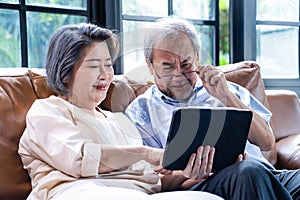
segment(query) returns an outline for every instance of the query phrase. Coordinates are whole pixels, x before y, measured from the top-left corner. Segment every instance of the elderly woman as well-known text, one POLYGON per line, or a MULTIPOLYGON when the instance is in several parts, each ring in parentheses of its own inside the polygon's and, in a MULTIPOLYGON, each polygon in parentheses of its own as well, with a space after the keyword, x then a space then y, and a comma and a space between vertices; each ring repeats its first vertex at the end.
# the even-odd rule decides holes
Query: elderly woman
MULTIPOLYGON (((197 154, 207 159, 201 161, 200 156, 193 154, 184 172, 173 172, 163 169, 160 165, 164 150, 143 146, 139 133, 123 114, 101 110, 98 106, 105 98, 114 74, 112 65, 118 55, 119 47, 118 37, 109 30, 90 24, 80 24, 78 25, 67 25, 60 28, 51 36, 46 62, 47 83, 58 95, 43 99, 36 100, 27 114, 25 131, 20 140, 19 153, 32 181, 32 191, 27 199, 98 199, 103 196, 107 199, 115 199, 120 197, 132 199, 136 194, 152 194, 162 191, 178 189, 189 177, 199 180, 207 177, 211 170, 214 149, 212 147, 208 152, 204 147, 199 147, 197 154)), ((219 197, 209 194, 210 199, 219 197)), ((197 192, 201 196, 203 192, 197 192)))

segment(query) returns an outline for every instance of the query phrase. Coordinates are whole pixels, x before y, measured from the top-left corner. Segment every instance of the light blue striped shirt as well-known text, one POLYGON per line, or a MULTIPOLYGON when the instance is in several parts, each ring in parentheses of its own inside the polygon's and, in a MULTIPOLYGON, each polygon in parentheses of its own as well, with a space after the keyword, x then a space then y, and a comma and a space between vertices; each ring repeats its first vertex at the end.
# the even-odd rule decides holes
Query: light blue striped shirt
MULTIPOLYGON (((223 106, 217 99, 211 96, 203 86, 201 80, 198 79, 194 89, 194 93, 190 99, 186 102, 175 100, 165 95, 158 89, 156 85, 151 86, 145 93, 139 96, 129 105, 125 111, 125 113, 138 129, 143 139, 143 143, 146 145, 158 148, 163 148, 165 147, 172 116, 173 112, 179 107, 197 106, 214 107, 223 106)), ((248 90, 232 82, 228 82, 229 90, 235 94, 240 100, 255 111, 269 124, 271 114, 256 98, 252 96, 248 90)), ((270 164, 263 156, 258 146, 254 145, 247 141, 246 150, 250 158, 254 158, 265 163, 270 164)))

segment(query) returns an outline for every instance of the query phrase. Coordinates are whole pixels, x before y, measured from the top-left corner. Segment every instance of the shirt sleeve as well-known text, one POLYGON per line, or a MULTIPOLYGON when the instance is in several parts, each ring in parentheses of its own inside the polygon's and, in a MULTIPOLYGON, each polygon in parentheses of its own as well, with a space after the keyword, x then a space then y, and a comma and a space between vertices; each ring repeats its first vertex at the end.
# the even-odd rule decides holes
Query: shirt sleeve
POLYGON ((36 158, 49 165, 65 173, 74 177, 83 177, 94 176, 98 174, 98 168, 100 163, 101 153, 101 145, 94 143, 89 139, 85 139, 80 136, 80 131, 72 118, 71 111, 66 106, 60 105, 56 105, 43 101, 39 101, 34 103, 26 118, 27 127, 24 134, 27 134, 27 143, 31 152, 36 158))
POLYGON ((155 131, 154 132, 150 117, 147 110, 149 106, 145 106, 146 102, 142 102, 145 101, 141 98, 139 98, 135 100, 126 108, 125 113, 125 115, 129 118, 136 127, 138 130, 142 138, 143 142, 143 144, 149 146, 157 148, 163 148, 163 146, 159 137, 155 131))
POLYGON ((230 82, 229 87, 230 90, 243 102, 248 106, 262 117, 268 125, 270 123, 270 119, 272 115, 272 113, 261 103, 245 88, 239 85, 230 82))

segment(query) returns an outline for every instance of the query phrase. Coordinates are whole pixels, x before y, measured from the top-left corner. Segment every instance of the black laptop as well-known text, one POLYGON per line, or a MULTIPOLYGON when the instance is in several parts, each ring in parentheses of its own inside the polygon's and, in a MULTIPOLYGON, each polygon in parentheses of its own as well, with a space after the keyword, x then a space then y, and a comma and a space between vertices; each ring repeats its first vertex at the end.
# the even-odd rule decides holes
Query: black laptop
POLYGON ((182 170, 185 168, 192 153, 196 152, 197 148, 202 145, 209 145, 215 147, 215 153, 212 171, 217 171, 236 162, 238 155, 244 152, 245 147, 252 119, 252 112, 248 110, 224 107, 205 108, 197 107, 186 107, 174 111, 168 136, 163 160, 162 164, 165 169, 176 170, 182 170))

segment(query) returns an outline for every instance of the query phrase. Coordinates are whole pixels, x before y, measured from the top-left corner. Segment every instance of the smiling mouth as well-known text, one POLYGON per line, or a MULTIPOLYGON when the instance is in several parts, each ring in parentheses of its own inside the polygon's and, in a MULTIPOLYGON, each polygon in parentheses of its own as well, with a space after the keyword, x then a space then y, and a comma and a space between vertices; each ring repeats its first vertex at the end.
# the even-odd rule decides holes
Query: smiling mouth
POLYGON ((104 91, 108 90, 108 85, 98 85, 94 86, 97 90, 104 91))

